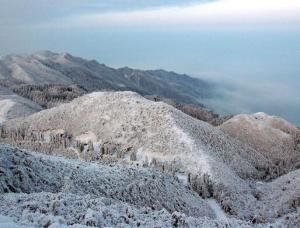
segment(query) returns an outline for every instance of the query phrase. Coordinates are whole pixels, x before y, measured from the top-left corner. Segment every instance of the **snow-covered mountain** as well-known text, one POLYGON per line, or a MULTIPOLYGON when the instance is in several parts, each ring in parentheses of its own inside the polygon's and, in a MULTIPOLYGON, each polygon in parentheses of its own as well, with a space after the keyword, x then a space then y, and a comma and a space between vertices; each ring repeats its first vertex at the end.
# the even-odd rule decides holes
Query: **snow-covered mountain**
POLYGON ((300 168, 300 130, 296 127, 282 118, 274 116, 270 116, 264 113, 257 113, 252 115, 248 115, 244 114, 235 116, 221 125, 220 129, 231 136, 238 139, 242 142, 251 146, 273 162, 279 166, 278 174, 286 173, 295 169, 300 168))
POLYGON ((46 51, 27 56, 8 56, 0 59, 0 225, 35 227, 176 227, 300 227, 300 130, 285 120, 262 113, 222 117, 206 109, 201 104, 201 99, 215 95, 213 85, 204 81, 162 70, 144 71, 127 68, 115 69, 96 62, 74 57, 66 53, 58 54, 46 51))
MULTIPOLYGON (((185 154, 192 156, 199 157, 199 162, 204 161, 208 154, 217 162, 224 162, 237 172, 242 177, 248 177, 259 178, 265 174, 263 170, 268 161, 258 152, 227 136, 219 130, 206 123, 195 119, 162 102, 152 102, 133 92, 96 92, 76 99, 69 103, 37 113, 27 118, 5 122, 2 131, 2 137, 13 140, 24 145, 47 151, 65 152, 69 156, 88 160, 100 158, 104 153, 129 160, 136 160, 150 163, 155 160, 161 161, 174 159, 185 154), (13 134, 15 128, 18 132, 16 138, 13 134), (237 160, 239 165, 233 162, 237 160), (36 138, 33 142, 32 137, 36 138)), ((210 169, 205 165, 198 164, 202 173, 206 172, 210 169)), ((189 165, 181 164, 180 166, 187 167, 191 173, 195 169, 189 165)))
MULTIPOLYGON (((247 220, 272 222, 278 214, 274 212, 266 216, 262 215, 262 208, 266 203, 259 198, 255 183, 278 177, 276 164, 254 149, 225 134, 220 130, 207 123, 195 119, 164 103, 150 101, 133 92, 96 92, 76 99, 71 102, 37 113, 25 118, 5 122, 1 130, 1 140, 12 144, 46 153, 56 154, 78 159, 100 161, 108 163, 125 162, 126 164, 152 167, 175 176, 204 198, 213 197, 227 213, 237 218, 247 220)), ((292 209, 281 210, 280 216, 284 216, 292 211, 292 209)), ((297 200, 297 193, 290 198, 297 200)))
POLYGON ((173 99, 179 102, 187 103, 200 104, 202 98, 206 98, 213 95, 213 85, 205 81, 187 76, 161 70, 151 70, 145 71, 126 68, 115 69, 99 63, 94 60, 87 60, 72 56, 67 53, 55 53, 48 51, 44 51, 26 56, 20 56, 12 55, 4 57, 0 60, 0 84, 11 88, 15 88, 21 85, 52 84, 72 85, 73 84, 80 86, 89 92, 103 90, 129 90, 137 92, 143 95, 158 95, 167 98, 173 99))

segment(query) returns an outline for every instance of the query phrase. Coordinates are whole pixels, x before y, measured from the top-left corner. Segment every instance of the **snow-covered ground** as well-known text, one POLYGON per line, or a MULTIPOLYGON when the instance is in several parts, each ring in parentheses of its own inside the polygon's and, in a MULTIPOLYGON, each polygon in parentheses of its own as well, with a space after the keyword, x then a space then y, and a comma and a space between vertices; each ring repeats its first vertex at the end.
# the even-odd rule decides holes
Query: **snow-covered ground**
POLYGON ((106 165, 97 163, 91 163, 23 151, 0 144, 0 184, 1 188, 0 203, 0 227, 46 227, 84 227, 88 226, 107 227, 226 227, 283 227, 295 224, 300 220, 297 214, 292 214, 289 219, 274 220, 273 223, 254 224, 236 219, 224 213, 215 199, 203 200, 173 177, 148 168, 136 167, 125 164, 106 165))
POLYGON ((221 221, 228 222, 229 220, 228 216, 220 206, 215 199, 208 199, 207 202, 212 209, 216 215, 217 219, 221 221))
POLYGON ((14 222, 12 218, 7 216, 0 215, 0 228, 20 228, 20 226, 14 222))
MULTIPOLYGON (((151 227, 155 226, 164 227, 169 227, 173 224, 181 223, 203 225, 209 227, 213 227, 225 223, 249 226, 244 222, 234 219, 226 221, 217 218, 215 213, 216 203, 214 203, 214 211, 208 203, 171 176, 159 172, 149 168, 135 167, 123 164, 109 165, 90 163, 58 157, 26 152, 0 144, 0 193, 0 214, 11 217, 22 225, 30 225, 35 227, 73 225, 77 224, 93 226, 110 226, 131 227, 142 226, 151 227)), ((1 216, 3 224, 14 225, 13 220, 1 216)))
POLYGON ((171 214, 165 210, 155 210, 145 207, 135 207, 129 204, 114 200, 110 198, 104 198, 102 197, 94 198, 88 195, 84 196, 64 193, 42 193, 24 194, 6 194, 1 198, 8 206, 4 208, 0 208, 3 212, 8 214, 18 220, 18 223, 24 226, 45 227, 129 227, 205 227, 209 228, 226 227, 271 227, 271 224, 259 225, 253 225, 249 223, 234 219, 226 222, 219 220, 206 217, 190 217, 181 213, 175 212, 171 214))
POLYGON ((116 164, 104 165, 73 160, 67 160, 63 158, 28 153, 17 150, 13 150, 9 147, 1 146, 0 163, 0 193, 5 193, 12 192, 17 193, 52 192, 60 192, 73 193, 79 195, 90 195, 96 197, 108 197, 133 204, 139 206, 146 206, 155 209, 165 209, 171 212, 177 211, 194 216, 205 216, 214 218, 216 216, 206 202, 195 193, 187 188, 177 180, 170 176, 154 170, 147 168, 116 164))

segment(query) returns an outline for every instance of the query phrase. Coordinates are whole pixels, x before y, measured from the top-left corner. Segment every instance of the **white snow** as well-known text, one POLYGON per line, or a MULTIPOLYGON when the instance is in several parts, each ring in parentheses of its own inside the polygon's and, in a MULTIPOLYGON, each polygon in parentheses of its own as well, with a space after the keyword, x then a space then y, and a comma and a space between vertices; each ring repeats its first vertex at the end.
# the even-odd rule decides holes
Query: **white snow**
POLYGON ((56 83, 67 84, 72 84, 71 80, 63 74, 56 70, 54 70, 50 67, 48 67, 39 60, 45 60, 45 58, 41 58, 41 54, 36 55, 28 56, 8 56, 2 59, 0 63, 2 63, 7 69, 6 71, 0 72, 3 78, 9 81, 16 80, 23 83, 34 84, 56 83))
POLYGON ((11 217, 0 215, 0 228, 20 228, 20 226, 15 223, 11 217))
POLYGON ((215 213, 218 220, 219 219, 221 221, 228 222, 229 220, 228 216, 226 214, 222 209, 215 199, 208 199, 207 202, 215 213))
POLYGON ((93 132, 89 131, 87 132, 86 132, 76 137, 76 140, 87 143, 90 141, 92 142, 96 142, 97 141, 97 137, 93 132))
POLYGON ((14 105, 15 104, 12 100, 8 99, 3 99, 5 100, 0 100, 0 123, 4 122, 7 119, 8 113, 14 105))
POLYGON ((1 90, 1 86, 0 89, 0 124, 9 119, 17 118, 20 117, 24 117, 39 111, 43 108, 27 99, 21 97, 17 95, 10 94, 6 95, 2 95, 1 90))

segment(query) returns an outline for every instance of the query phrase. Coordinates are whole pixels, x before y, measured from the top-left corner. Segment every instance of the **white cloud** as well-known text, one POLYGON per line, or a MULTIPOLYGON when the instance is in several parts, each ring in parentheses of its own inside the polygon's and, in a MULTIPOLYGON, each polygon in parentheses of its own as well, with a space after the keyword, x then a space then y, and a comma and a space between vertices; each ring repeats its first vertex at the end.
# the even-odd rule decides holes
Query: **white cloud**
POLYGON ((135 10, 135 11, 104 12, 81 15, 79 15, 66 19, 63 24, 65 26, 104 26, 108 25, 129 26, 182 26, 201 27, 222 26, 243 26, 252 25, 263 26, 267 25, 276 26, 298 26, 300 22, 300 0, 220 0, 215 1, 178 7, 180 6, 165 7, 150 9, 135 10))

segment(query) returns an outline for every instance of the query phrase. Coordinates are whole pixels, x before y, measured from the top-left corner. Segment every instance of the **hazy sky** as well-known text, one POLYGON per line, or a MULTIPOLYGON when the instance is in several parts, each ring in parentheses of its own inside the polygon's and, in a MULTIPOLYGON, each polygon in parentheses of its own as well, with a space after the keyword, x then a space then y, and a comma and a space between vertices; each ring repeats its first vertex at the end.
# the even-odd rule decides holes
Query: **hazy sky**
POLYGON ((273 114, 280 115, 300 125, 300 0, 223 0, 209 1, 149 0, 145 1, 139 0, 0 0, 0 56, 12 53, 28 53, 47 49, 60 52, 69 52, 74 55, 95 59, 108 65, 115 66, 127 66, 146 69, 161 68, 189 74, 196 77, 207 78, 219 82, 219 91, 222 97, 204 102, 221 112, 252 112, 263 111, 273 114))

